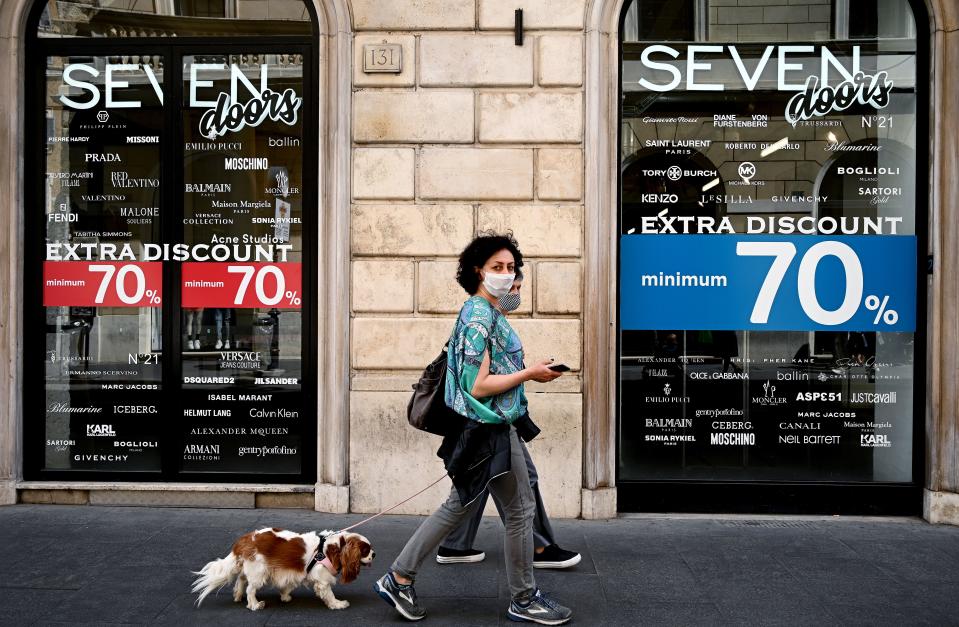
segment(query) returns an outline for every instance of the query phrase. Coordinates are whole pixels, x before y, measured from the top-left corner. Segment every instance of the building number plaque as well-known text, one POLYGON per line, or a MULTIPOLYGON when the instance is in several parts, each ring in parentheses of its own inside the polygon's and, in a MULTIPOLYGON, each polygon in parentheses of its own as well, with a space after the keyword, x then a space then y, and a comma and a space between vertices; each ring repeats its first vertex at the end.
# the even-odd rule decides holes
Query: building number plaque
POLYGON ((364 45, 363 66, 364 73, 400 73, 402 70, 402 46, 399 44, 393 44, 383 43, 381 44, 368 44, 364 45))

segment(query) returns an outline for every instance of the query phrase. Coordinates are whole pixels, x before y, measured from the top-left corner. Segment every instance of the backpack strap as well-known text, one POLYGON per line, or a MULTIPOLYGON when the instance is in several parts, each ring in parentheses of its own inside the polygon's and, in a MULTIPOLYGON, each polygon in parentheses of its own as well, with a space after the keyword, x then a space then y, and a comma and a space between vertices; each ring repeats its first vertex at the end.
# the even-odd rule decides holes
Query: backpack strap
POLYGON ((492 312, 492 322, 489 337, 487 343, 487 350, 489 350, 491 374, 492 374, 493 357, 492 352, 492 345, 493 345, 496 328, 500 318, 503 314, 498 311, 495 306, 491 306, 492 312))

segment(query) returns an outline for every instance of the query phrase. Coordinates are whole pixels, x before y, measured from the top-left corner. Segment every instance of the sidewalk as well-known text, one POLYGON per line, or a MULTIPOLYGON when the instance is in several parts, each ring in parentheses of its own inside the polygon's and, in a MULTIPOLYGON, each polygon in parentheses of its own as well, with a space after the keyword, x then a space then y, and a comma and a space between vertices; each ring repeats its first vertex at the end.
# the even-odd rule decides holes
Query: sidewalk
MULTIPOLYGON (((930 526, 916 519, 701 518, 642 517, 600 521, 554 521, 563 546, 583 552, 583 562, 568 571, 536 571, 538 584, 574 610, 573 625, 863 624, 959 625, 959 528, 930 526)), ((301 531, 339 527, 362 518, 356 515, 330 515, 294 510, 222 510, 48 506, 0 507, 0 625, 38 624, 321 625, 407 624, 372 592, 372 583, 388 566, 421 518, 402 516, 383 517, 362 528, 377 550, 376 564, 353 584, 334 588, 338 597, 351 601, 350 609, 331 612, 304 587, 296 591, 292 603, 281 605, 273 588, 260 593, 268 608, 255 613, 232 603, 228 589, 206 600, 198 610, 189 591, 192 570, 227 553, 235 537, 255 528, 274 526, 301 531)), ((512 625, 504 616, 507 605, 500 522, 485 519, 476 545, 488 553, 482 564, 445 566, 427 562, 416 584, 429 615, 423 625, 512 625)))

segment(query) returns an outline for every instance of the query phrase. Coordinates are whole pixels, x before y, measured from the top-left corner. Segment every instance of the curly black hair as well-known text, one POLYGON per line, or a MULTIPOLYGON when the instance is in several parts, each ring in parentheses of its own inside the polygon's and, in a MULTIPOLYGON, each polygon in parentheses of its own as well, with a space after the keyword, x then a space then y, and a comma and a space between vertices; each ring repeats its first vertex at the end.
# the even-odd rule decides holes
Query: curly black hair
POLYGON ((476 268, 481 268, 495 254, 504 249, 508 250, 513 254, 517 275, 524 264, 522 255, 511 230, 501 235, 490 230, 479 234, 460 254, 456 277, 457 281, 468 294, 473 295, 477 292, 481 281, 476 268))

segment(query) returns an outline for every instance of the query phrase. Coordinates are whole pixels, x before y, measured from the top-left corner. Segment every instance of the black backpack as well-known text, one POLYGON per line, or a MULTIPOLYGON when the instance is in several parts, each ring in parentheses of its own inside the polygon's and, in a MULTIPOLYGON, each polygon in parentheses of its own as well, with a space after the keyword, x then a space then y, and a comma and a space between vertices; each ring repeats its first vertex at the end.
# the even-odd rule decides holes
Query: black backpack
POLYGON ((439 356, 434 359, 424 370, 422 375, 418 382, 412 386, 413 392, 407 407, 408 420, 411 426, 430 433, 443 436, 455 429, 461 427, 463 422, 463 417, 447 406, 445 402, 445 389, 447 366, 447 355, 445 345, 439 356))
MULTIPOLYGON (((450 338, 439 355, 425 368, 419 381, 412 386, 413 392, 407 408, 408 421, 414 428, 434 434, 443 436, 460 431, 467 419, 446 405, 445 396, 447 365, 447 350, 450 338)), ((492 319, 494 328, 501 314, 494 309, 492 319)))

